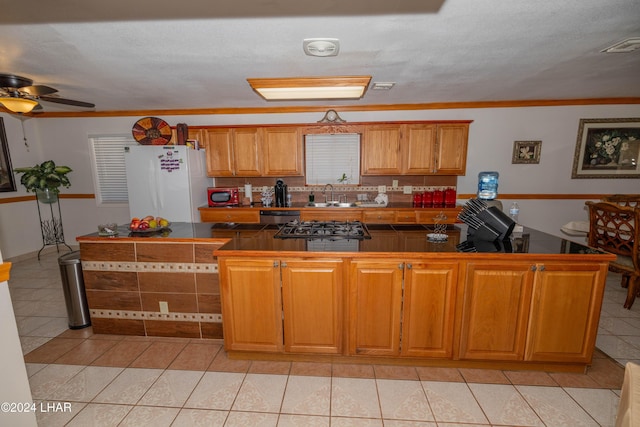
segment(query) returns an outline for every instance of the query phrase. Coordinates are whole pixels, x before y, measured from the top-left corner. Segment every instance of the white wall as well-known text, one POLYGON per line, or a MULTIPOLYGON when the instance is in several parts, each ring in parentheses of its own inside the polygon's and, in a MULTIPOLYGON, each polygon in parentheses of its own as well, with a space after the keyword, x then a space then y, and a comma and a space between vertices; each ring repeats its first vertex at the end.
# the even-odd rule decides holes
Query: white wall
MULTIPOLYGON (((0 354, 0 377, 3 385, 0 389, 0 402, 25 404, 33 402, 20 342, 15 318, 7 281, 1 281, 0 286, 0 342, 3 348, 0 354)), ((37 426, 35 412, 7 412, 3 409, 0 413, 0 425, 7 426, 37 426)), ((0 265, 3 261, 0 250, 0 265)))
MULTIPOLYGON (((500 171, 500 194, 567 194, 640 193, 640 179, 570 179, 580 118, 619 118, 640 117, 640 105, 603 105, 590 106, 427 110, 364 112, 340 112, 340 116, 347 121, 426 120, 471 120, 466 176, 458 177, 458 193, 475 193, 478 172, 488 170, 500 171), (511 164, 513 144, 515 140, 543 140, 540 164, 511 164)), ((24 122, 30 151, 24 145, 20 121, 6 114, 0 114, 4 118, 13 167, 28 166, 50 159, 74 169, 70 176, 72 187, 61 191, 75 194, 94 193, 88 141, 89 135, 110 134, 130 135, 131 129, 138 117, 74 118, 30 119, 24 122)), ((0 205, 0 248, 7 258, 39 250, 42 245, 37 218, 37 206, 35 201, 0 205)), ((520 200, 520 221, 524 224, 560 236, 560 226, 572 220, 587 220, 583 200, 520 200)), ((75 236, 94 232, 98 223, 109 221, 124 223, 129 220, 127 207, 98 208, 94 199, 62 199, 61 205, 66 241, 75 244, 75 236)), ((293 123, 313 123, 322 118, 322 113, 289 114, 160 116, 171 125, 183 122, 192 125, 293 123)), ((17 193, 0 193, 0 198, 26 194, 20 185, 17 193)))

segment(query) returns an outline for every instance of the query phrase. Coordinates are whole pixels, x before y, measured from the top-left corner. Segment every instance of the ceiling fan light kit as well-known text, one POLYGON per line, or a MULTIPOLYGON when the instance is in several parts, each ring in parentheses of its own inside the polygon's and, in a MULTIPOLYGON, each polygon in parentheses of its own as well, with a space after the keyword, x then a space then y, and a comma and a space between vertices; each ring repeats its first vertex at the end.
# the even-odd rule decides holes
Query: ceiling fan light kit
POLYGON ((324 99, 360 99, 365 94, 372 76, 336 76, 334 77, 317 77, 275 78, 251 78, 247 80, 253 90, 268 101, 275 100, 301 100, 324 99))
POLYGON ((12 97, 0 97, 0 102, 5 108, 14 113, 29 113, 38 105, 37 101, 28 98, 12 97))

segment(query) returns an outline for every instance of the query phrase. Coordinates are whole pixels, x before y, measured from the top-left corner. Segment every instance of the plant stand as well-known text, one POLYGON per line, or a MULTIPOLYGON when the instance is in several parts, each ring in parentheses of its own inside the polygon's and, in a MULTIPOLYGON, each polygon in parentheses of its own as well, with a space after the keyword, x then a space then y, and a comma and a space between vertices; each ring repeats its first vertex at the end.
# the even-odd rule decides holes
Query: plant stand
POLYGON ((71 252, 72 249, 65 241, 63 229, 60 205, 57 197, 54 199, 49 199, 44 202, 41 201, 41 198, 36 197, 43 244, 42 248, 38 252, 38 260, 40 260, 40 255, 43 249, 47 246, 55 245, 58 252, 60 251, 60 245, 65 245, 71 252), (49 210, 50 218, 43 218, 43 209, 46 215, 46 208, 41 209, 41 204, 44 206, 49 205, 49 210), (57 217, 53 208, 53 204, 57 204, 58 208, 57 217))

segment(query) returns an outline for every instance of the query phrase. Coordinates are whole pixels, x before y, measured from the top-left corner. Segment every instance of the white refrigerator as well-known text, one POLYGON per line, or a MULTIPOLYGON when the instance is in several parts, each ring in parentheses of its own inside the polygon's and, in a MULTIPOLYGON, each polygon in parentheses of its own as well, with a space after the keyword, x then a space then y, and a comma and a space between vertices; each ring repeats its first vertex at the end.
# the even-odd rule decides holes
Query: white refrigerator
POLYGON ((162 217, 172 222, 200 222, 199 207, 207 205, 207 187, 212 186, 212 179, 206 176, 206 165, 205 152, 185 146, 168 145, 164 146, 133 145, 125 147, 125 159, 129 206, 131 217, 143 217, 149 215, 162 217))

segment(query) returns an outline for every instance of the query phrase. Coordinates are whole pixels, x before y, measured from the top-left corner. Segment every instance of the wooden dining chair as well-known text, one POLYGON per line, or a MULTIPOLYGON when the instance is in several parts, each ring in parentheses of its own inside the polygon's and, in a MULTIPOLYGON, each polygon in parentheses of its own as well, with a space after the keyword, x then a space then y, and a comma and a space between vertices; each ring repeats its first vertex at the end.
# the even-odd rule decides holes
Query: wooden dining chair
POLYGON ((606 196, 601 199, 602 201, 607 202, 614 203, 623 206, 640 207, 640 194, 615 194, 617 195, 606 196))
POLYGON ((640 291, 640 207, 621 206, 615 203, 605 202, 595 202, 587 201, 586 204, 589 210, 589 222, 588 243, 590 247, 598 248, 617 255, 616 260, 609 263, 609 271, 622 274, 622 286, 627 288, 627 296, 624 304, 624 308, 630 309, 636 297, 640 291))

